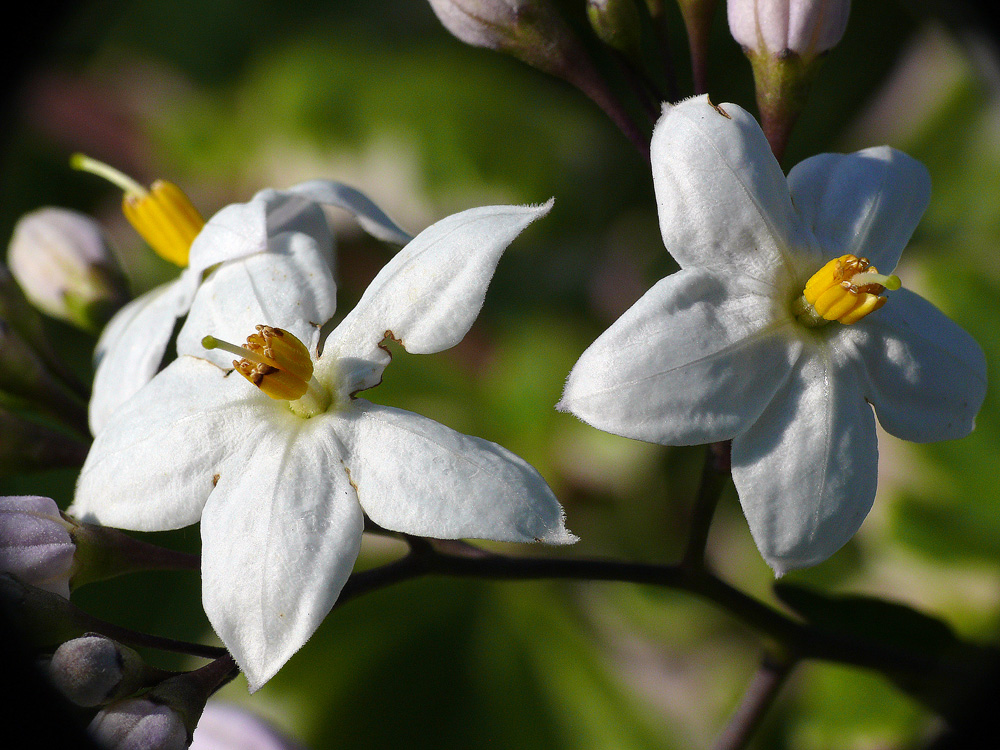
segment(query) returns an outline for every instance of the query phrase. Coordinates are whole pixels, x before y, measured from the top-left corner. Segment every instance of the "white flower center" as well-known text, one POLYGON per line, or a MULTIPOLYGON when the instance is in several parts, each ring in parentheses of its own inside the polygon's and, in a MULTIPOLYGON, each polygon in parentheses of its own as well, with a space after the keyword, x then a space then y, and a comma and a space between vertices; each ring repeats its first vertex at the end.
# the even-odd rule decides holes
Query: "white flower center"
POLYGON ((209 335, 203 338, 202 345, 207 349, 220 349, 241 357, 232 363, 237 372, 272 399, 286 401, 293 412, 306 419, 328 410, 333 400, 329 391, 320 384, 313 375, 313 361, 307 348, 299 339, 289 332, 282 329, 263 325, 256 325, 257 333, 250 335, 243 346, 237 346, 209 335))

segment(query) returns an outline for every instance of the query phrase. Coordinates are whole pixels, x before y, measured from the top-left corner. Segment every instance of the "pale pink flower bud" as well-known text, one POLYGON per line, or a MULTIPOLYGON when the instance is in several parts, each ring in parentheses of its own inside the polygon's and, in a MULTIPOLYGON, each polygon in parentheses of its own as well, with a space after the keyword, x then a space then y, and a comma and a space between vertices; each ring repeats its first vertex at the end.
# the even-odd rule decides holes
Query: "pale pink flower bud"
POLYGON ((72 525, 63 519, 55 502, 49 498, 37 496, 0 496, 0 572, 11 573, 23 582, 68 598, 70 589, 69 582, 73 572, 76 546, 68 532, 72 525))
POLYGON ((123 276, 99 225, 87 216, 67 209, 47 207, 26 214, 16 223, 8 251, 8 263, 11 271, 31 303, 47 314, 91 331, 99 331, 107 320, 128 298, 123 276))
POLYGON ((789 52, 805 57, 812 57, 832 49, 841 39, 846 29, 850 8, 850 0, 728 0, 728 20, 732 36, 744 48, 757 54, 785 55, 789 52))

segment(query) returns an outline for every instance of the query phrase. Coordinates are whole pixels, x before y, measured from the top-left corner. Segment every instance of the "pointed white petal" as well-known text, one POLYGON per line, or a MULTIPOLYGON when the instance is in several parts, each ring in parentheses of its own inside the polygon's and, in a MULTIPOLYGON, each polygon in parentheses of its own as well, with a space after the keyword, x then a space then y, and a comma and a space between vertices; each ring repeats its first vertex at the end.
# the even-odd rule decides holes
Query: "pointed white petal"
POLYGON ((729 273, 740 273, 768 284, 798 254, 815 252, 793 209, 785 178, 758 124, 745 110, 734 104, 712 105, 705 95, 665 107, 651 140, 652 171, 661 231, 666 248, 682 268, 705 267, 729 273))
POLYGON ((159 286, 134 300, 117 312, 103 331, 95 350, 95 374, 89 410, 89 420, 92 433, 97 435, 117 408, 147 383, 158 371, 178 317, 186 311, 186 290, 184 284, 176 281, 159 286))
POLYGON ((320 204, 341 208, 353 214, 363 229, 375 238, 397 244, 405 244, 413 238, 401 229, 373 202, 364 194, 353 188, 338 182, 326 180, 314 180, 294 186, 283 192, 305 197, 320 204))
POLYGON ((797 364, 789 379, 754 425, 734 439, 732 447, 733 478, 754 539, 765 560, 779 576, 788 570, 818 564, 832 555, 854 535, 869 512, 875 495, 877 478, 877 445, 873 413, 863 396, 854 365, 840 358, 835 350, 825 347, 808 351, 797 364))
POLYGON ((253 200, 246 203, 228 205, 218 211, 204 226, 191 245, 189 256, 189 266, 198 277, 205 270, 217 264, 265 251, 267 247, 267 206, 266 202, 253 200))
POLYGON ((378 405, 357 398, 343 417, 350 427, 344 432, 350 453, 347 463, 362 506, 374 522, 388 529, 435 538, 476 538, 521 542, 542 541, 555 544, 571 543, 577 539, 565 529, 560 505, 539 473, 522 459, 497 444, 458 433, 434 421, 413 413, 378 405))
POLYGON ((973 338, 928 301, 907 289, 889 293, 889 302, 881 309, 846 329, 842 335, 842 345, 855 351, 866 385, 865 396, 873 405, 881 425, 889 433, 906 440, 924 442, 961 438, 970 433, 985 396, 987 385, 986 361, 983 351, 973 338))
POLYGON ((329 428, 330 420, 319 417, 304 421, 289 413, 290 426, 258 430, 242 450, 222 467, 218 485, 205 508, 201 526, 202 535, 203 601, 209 620, 247 677, 251 693, 264 685, 309 638, 329 612, 351 572, 360 548, 364 519, 339 453, 338 441, 329 428))
POLYGON ((385 357, 378 347, 386 335, 393 335, 409 351, 415 353, 433 353, 452 347, 463 338, 481 309, 489 282, 502 252, 534 220, 546 214, 552 205, 551 201, 541 206, 497 206, 472 209, 447 217, 423 231, 397 254, 374 279, 357 305, 330 336, 323 351, 338 359, 376 363, 352 390, 371 386, 379 380, 385 357))
POLYGON ((219 350, 205 350, 200 342, 207 334, 240 346, 259 324, 286 329, 300 339, 311 351, 315 351, 320 334, 319 327, 334 315, 336 300, 336 287, 324 252, 311 236, 297 232, 280 234, 270 239, 270 251, 224 264, 212 273, 199 289, 177 341, 178 352, 206 358, 224 368, 232 368, 233 354, 219 350))
POLYGON ((866 258, 883 273, 891 273, 930 201, 930 178, 927 169, 919 162, 899 151, 883 145, 851 154, 821 154, 801 162, 791 170, 788 180, 795 207, 824 249, 825 260, 847 254, 866 258))
POLYGON ((180 357, 118 409, 94 441, 81 472, 71 513, 87 521, 136 530, 160 530, 178 528, 197 522, 219 466, 230 451, 245 440, 262 414, 274 403, 238 375, 227 378, 217 366, 198 358, 180 357))
POLYGON ((728 439, 751 426, 786 378, 801 346, 790 330, 793 325, 785 312, 783 321, 765 287, 745 277, 728 276, 692 267, 660 281, 586 350, 570 374, 559 409, 570 412, 599 429, 639 440, 674 445, 697 444, 728 439))

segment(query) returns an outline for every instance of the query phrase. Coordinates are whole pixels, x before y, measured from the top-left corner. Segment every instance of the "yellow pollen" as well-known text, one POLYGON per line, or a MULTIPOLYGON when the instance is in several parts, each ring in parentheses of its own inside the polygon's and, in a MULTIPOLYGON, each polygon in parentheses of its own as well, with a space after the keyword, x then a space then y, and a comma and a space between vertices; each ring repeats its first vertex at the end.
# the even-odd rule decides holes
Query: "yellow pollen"
POLYGON ((883 306, 888 299, 881 294, 887 290, 899 290, 901 283, 898 277, 879 274, 877 270, 867 259, 845 254, 827 263, 808 280, 802 295, 793 306, 793 312, 804 325, 814 327, 834 321, 850 325, 883 306))
POLYGON ((122 208, 126 218, 157 254, 173 264, 183 267, 187 265, 192 242, 206 222, 184 193, 175 184, 160 180, 153 183, 148 190, 121 172, 103 163, 80 154, 73 154, 70 163, 73 168, 97 174, 121 188, 124 192, 122 208))
POLYGON ((257 325, 257 333, 250 335, 244 345, 239 347, 211 336, 204 337, 201 344, 207 349, 221 349, 237 355, 241 359, 232 361, 236 371, 271 398, 278 400, 295 401, 303 397, 308 390, 313 371, 313 364, 308 350, 302 342, 289 332, 279 328, 257 325))

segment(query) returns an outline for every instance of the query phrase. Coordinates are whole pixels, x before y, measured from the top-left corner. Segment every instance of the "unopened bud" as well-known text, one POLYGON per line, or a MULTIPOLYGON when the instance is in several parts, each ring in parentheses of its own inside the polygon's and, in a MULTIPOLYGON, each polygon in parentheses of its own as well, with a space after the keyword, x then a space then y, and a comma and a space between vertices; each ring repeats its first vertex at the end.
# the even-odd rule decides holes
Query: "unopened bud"
POLYGON ((0 434, 3 438, 0 442, 0 477, 44 469, 81 466, 87 454, 87 444, 80 439, 0 406, 0 434))
POLYGON ((125 280, 108 246, 103 232, 98 224, 85 215, 62 208, 41 208, 22 217, 15 226, 8 251, 8 261, 11 271, 31 302, 46 314, 95 333, 101 329, 113 313, 128 300, 125 280))
POLYGON ((76 547, 69 533, 71 525, 62 518, 55 502, 49 498, 37 496, 0 496, 0 572, 13 574, 23 582, 68 598, 70 591, 69 582, 73 572, 76 547))
POLYGON ((596 34, 603 42, 632 60, 641 60, 641 21, 636 0, 587 0, 587 12, 590 23, 596 34))
POLYGON ((812 58, 833 48, 841 39, 846 29, 850 8, 850 0, 728 0, 727 7, 730 30, 733 37, 748 52, 786 57, 791 53, 804 58, 812 58))
POLYGON ((99 712, 87 728, 95 739, 111 750, 185 750, 190 745, 190 734, 180 713, 168 705, 157 703, 145 696, 118 702, 99 712))
POLYGON ((63 643, 52 656, 48 666, 49 675, 56 687, 71 701, 80 706, 91 707, 109 703, 130 696, 141 688, 166 677, 167 673, 148 666, 137 652, 107 637, 95 634, 89 634, 63 643))
POLYGON ((235 662, 228 655, 197 670, 175 676, 163 681, 139 698, 131 698, 110 705, 98 713, 89 727, 91 734, 114 750, 170 750, 186 748, 190 745, 195 728, 209 698, 219 687, 236 674, 235 662))
POLYGON ((455 37, 468 44, 508 53, 542 70, 566 77, 567 49, 575 51, 576 39, 548 0, 429 0, 432 8, 442 23, 455 37))
POLYGON ((455 37, 468 44, 507 53, 540 70, 563 79, 579 89, 605 111, 640 150, 648 151, 648 136, 641 134, 626 112, 620 99, 610 88, 593 63, 581 41, 569 27, 550 0, 429 0, 431 6, 441 22, 455 37))
POLYGON ((818 70, 822 54, 833 48, 841 39, 846 28, 851 0, 728 0, 728 16, 731 33, 736 41, 741 44, 752 66, 762 128, 776 157, 780 160, 794 124, 804 106, 810 85, 818 70))

